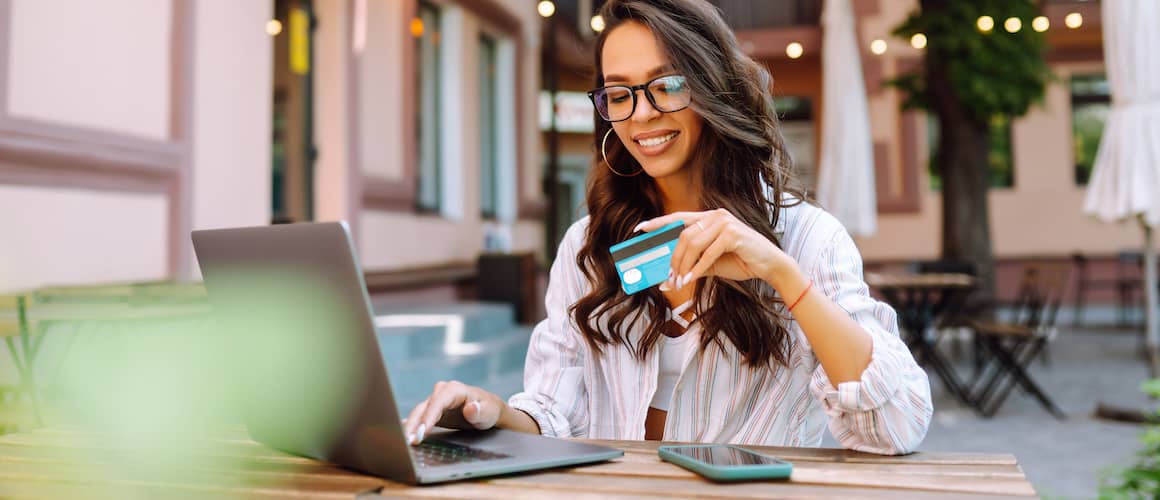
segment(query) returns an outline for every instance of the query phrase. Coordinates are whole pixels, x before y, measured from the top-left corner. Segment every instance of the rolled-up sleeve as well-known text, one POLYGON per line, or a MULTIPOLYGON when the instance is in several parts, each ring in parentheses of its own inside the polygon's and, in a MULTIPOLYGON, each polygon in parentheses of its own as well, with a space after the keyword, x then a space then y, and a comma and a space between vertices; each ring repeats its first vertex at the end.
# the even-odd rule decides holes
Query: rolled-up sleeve
POLYGON ((830 418, 829 427, 836 440, 849 449, 880 454, 902 454, 914 451, 925 437, 933 412, 929 381, 926 373, 918 365, 899 335, 895 311, 890 306, 871 297, 863 276, 861 257, 852 239, 842 229, 820 252, 810 274, 816 286, 856 321, 872 338, 872 359, 859 380, 841 383, 835 388, 819 363, 812 376, 811 391, 821 402, 830 418))
POLYGON ((581 334, 570 319, 569 309, 581 296, 586 280, 576 264, 576 254, 583 243, 587 217, 573 225, 563 239, 550 272, 545 302, 547 317, 536 326, 532 334, 525 362, 524 379, 524 391, 511 396, 508 403, 511 407, 525 412, 536 421, 542 435, 553 437, 582 437, 587 433, 588 413, 587 394, 584 382, 584 364, 585 348, 581 334))

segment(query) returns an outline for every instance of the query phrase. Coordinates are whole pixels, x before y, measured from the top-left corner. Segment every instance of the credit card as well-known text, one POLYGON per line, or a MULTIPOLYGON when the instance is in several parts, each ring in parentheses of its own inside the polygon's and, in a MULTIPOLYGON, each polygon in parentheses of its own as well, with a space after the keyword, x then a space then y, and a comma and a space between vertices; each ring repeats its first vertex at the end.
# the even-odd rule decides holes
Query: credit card
POLYGON ((658 229, 635 237, 612 246, 610 250, 625 293, 631 295, 668 280, 671 265, 671 258, 679 236, 684 228, 684 221, 676 221, 658 229))

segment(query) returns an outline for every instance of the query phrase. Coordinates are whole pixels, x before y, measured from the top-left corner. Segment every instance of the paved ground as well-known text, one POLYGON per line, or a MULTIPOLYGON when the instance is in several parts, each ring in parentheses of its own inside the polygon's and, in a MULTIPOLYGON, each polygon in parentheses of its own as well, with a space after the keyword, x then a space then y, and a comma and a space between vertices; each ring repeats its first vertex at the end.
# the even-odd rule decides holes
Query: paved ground
MULTIPOLYGON (((936 408, 934 421, 920 451, 1006 452, 1014 454, 1041 496, 1048 498, 1093 498, 1098 494, 1099 478, 1108 467, 1129 465, 1140 446, 1139 436, 1145 428, 1141 425, 1120 423, 1094 418, 1095 407, 1101 402, 1139 409, 1153 408, 1157 405, 1137 389, 1147 376, 1146 366, 1138 354, 1137 333, 1109 328, 1064 328, 1049 348, 1050 359, 1048 365, 1036 360, 1031 375, 1069 416, 1065 421, 1057 421, 1041 407, 1035 399, 1016 389, 994 418, 982 419, 952 399, 938 381, 932 377, 932 388, 936 408)), ((959 372, 965 376, 972 373, 964 355, 959 372)))

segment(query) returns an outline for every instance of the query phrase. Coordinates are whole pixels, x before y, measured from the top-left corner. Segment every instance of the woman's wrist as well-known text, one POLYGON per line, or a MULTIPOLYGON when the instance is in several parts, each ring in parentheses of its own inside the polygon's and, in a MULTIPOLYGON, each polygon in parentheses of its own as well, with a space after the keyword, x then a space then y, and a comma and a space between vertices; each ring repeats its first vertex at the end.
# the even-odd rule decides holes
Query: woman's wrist
POLYGON ((778 251, 769 270, 764 274, 763 280, 775 289, 783 297, 794 296, 807 286, 808 280, 794 259, 783 252, 778 251))

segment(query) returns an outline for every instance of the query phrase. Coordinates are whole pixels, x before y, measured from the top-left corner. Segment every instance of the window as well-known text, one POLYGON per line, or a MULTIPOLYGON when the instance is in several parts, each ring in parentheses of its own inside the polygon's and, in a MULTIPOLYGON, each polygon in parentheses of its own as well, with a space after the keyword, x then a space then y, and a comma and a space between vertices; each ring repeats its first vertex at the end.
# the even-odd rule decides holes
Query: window
POLYGON ((426 212, 439 212, 441 203, 440 132, 440 80, 440 15, 438 10, 428 3, 420 2, 417 21, 412 23, 411 30, 417 37, 415 48, 416 52, 417 70, 416 74, 419 97, 416 120, 418 156, 417 197, 417 209, 426 212))
MULTIPOLYGON (((990 181, 990 187, 1010 188, 1014 186, 1014 181, 1012 127, 1012 120, 1008 117, 998 115, 992 118, 990 125, 990 150, 988 154, 988 174, 990 181)), ((928 114, 929 160, 928 167, 931 189, 937 191, 941 190, 941 176, 938 168, 937 159, 939 135, 939 126, 937 117, 928 114)))
POLYGON ((1074 177, 1076 185, 1086 185, 1089 180, 1104 127, 1110 108, 1110 89, 1105 75, 1093 75, 1073 76, 1070 83, 1073 142, 1075 160, 1074 177))
POLYGON ((485 35, 480 37, 479 66, 479 83, 480 179, 480 193, 481 215, 485 218, 495 218, 497 213, 499 168, 498 150, 499 140, 498 132, 497 79, 497 44, 495 39, 485 35))
POLYGON ((815 138, 815 123, 813 119, 812 103, 809 98, 786 96, 775 98, 775 107, 780 120, 780 124, 786 147, 792 160, 792 181, 795 186, 812 195, 816 191, 815 138))

